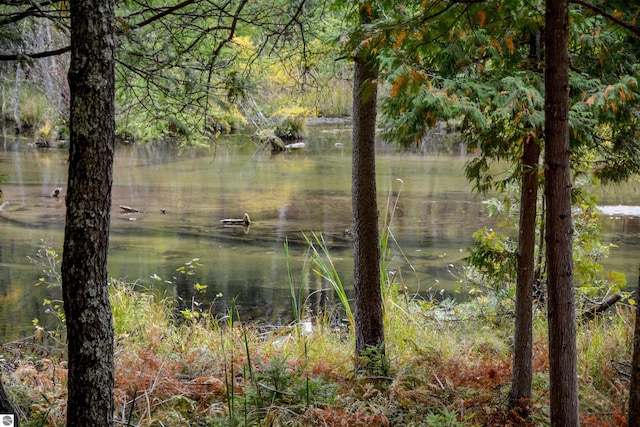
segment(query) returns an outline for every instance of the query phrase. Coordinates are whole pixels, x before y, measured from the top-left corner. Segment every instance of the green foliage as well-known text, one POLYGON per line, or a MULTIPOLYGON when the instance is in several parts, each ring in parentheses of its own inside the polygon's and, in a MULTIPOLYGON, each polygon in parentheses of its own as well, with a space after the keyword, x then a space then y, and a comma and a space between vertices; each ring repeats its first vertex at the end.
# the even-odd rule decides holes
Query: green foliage
POLYGON ((306 364, 296 365, 289 364, 286 356, 275 356, 264 366, 256 366, 257 371, 246 396, 254 405, 258 403, 258 408, 267 408, 275 406, 286 406, 292 409, 298 408, 302 409, 317 404, 331 404, 334 399, 336 388, 334 384, 327 383, 319 378, 310 378, 306 364))
MULTIPOLYGON (((181 143, 208 142, 222 133, 232 132, 250 120, 261 119, 283 108, 304 108, 316 112, 332 109, 323 107, 323 97, 334 92, 323 90, 338 77, 331 62, 331 47, 325 40, 326 20, 315 18, 326 12, 320 4, 304 3, 300 7, 278 0, 259 3, 246 2, 215 5, 205 2, 182 3, 177 12, 157 15, 145 5, 125 2, 118 10, 123 31, 122 46, 117 55, 121 65, 118 76, 118 98, 120 130, 138 136, 140 124, 146 125, 141 138, 177 138, 181 143)), ((299 130, 295 121, 282 124, 283 135, 294 138, 299 130)))
MULTIPOLYGON (((203 311, 200 302, 193 298, 190 302, 190 307, 184 308, 180 312, 186 321, 197 321, 201 319, 203 315, 203 311)), ((196 274, 198 268, 202 266, 199 258, 194 258, 191 260, 186 262, 181 266, 176 269, 176 272, 182 276, 186 277, 193 276, 196 274)), ((208 285, 195 282, 193 285, 193 289, 197 294, 202 295, 206 293, 208 285)), ((219 293, 216 296, 217 299, 223 295, 219 293)), ((174 281, 182 280, 181 279, 174 277, 174 281)))
POLYGON ((507 236, 492 229, 483 228, 475 232, 472 236, 474 240, 473 246, 469 249, 470 255, 463 260, 474 268, 467 272, 466 280, 470 295, 482 290, 497 292, 514 285, 517 265, 517 243, 507 236), (479 272, 477 276, 472 272, 479 272))
POLYGON ((312 239, 303 233, 303 236, 311 252, 311 261, 315 267, 312 271, 319 275, 329 282, 336 293, 345 311, 346 316, 352 328, 356 325, 347 294, 334 264, 328 248, 322 235, 312 232, 312 239))
MULTIPOLYGON (((0 174, 0 185, 7 183, 9 179, 8 175, 0 174)), ((3 195, 2 188, 0 187, 0 199, 2 199, 3 195)))
MULTIPOLYGON (((491 217, 496 219, 500 229, 481 228, 473 234, 474 243, 469 249, 469 256, 465 258, 466 265, 461 278, 470 294, 489 292, 499 293, 514 286, 517 272, 517 242, 514 238, 517 234, 518 223, 514 220, 519 216, 518 202, 515 196, 520 191, 514 186, 508 186, 503 193, 484 202, 491 217)), ((623 290, 627 283, 624 273, 604 270, 601 261, 608 257, 610 249, 615 248, 615 244, 605 244, 601 242, 599 220, 601 215, 597 207, 597 199, 591 192, 595 181, 589 175, 579 174, 574 181, 572 196, 573 200, 573 222, 574 226, 573 241, 574 281, 578 295, 589 301, 594 298, 600 298, 623 290)), ((535 266, 536 270, 544 271, 544 266, 535 266)), ((538 254, 545 249, 537 247, 538 254)), ((627 299, 631 296, 627 293, 623 293, 627 299)), ((539 279, 544 283, 544 276, 539 279)), ((542 257, 536 257, 540 262, 542 257)), ((540 205, 537 212, 541 212, 540 205)))
MULTIPOLYGON (((378 41, 379 56, 391 90, 382 103, 385 138, 407 146, 424 144, 429 130, 439 122, 458 118, 462 133, 469 146, 480 149, 479 155, 468 162, 466 173, 478 191, 484 192, 518 178, 520 170, 497 180, 491 164, 503 160, 518 164, 524 142, 530 139, 540 144, 543 134, 544 110, 544 93, 541 44, 544 8, 541 1, 529 2, 514 1, 509 3, 489 1, 435 6, 431 8, 406 8, 386 14, 386 18, 371 25, 361 37, 378 41)), ((571 47, 572 71, 570 75, 572 163, 577 169, 592 169, 604 182, 625 180, 640 170, 638 150, 640 90, 638 86, 640 45, 635 36, 587 8, 571 6, 571 47)), ((626 7, 607 4, 613 13, 633 21, 626 7)))
MULTIPOLYGON (((54 108, 42 89, 37 84, 29 82, 25 84, 24 82, 18 85, 19 95, 17 107, 14 107, 17 113, 17 117, 23 130, 34 131, 41 127, 60 120, 54 108)), ((16 88, 13 80, 16 76, 7 76, 6 73, 0 73, 0 75, 5 74, 3 83, 0 83, 0 93, 6 101, 3 110, 4 116, 0 117, 0 121, 9 123, 14 121, 14 112, 12 108, 6 108, 11 106, 7 101, 13 99, 16 88)))
POLYGON ((138 282, 130 283, 112 278, 110 284, 110 296, 114 327, 114 335, 118 338, 129 336, 129 334, 138 334, 145 330, 148 325, 160 325, 166 321, 166 317, 171 313, 171 301, 167 299, 163 300, 158 300, 152 288, 143 288, 138 282))
POLYGON ((426 425, 437 427, 463 427, 470 426, 469 421, 471 417, 469 416, 463 417, 460 421, 458 414, 447 409, 442 410, 444 411, 433 413, 435 412, 430 412, 425 418, 426 425))
MULTIPOLYGON (((118 2, 116 10, 117 61, 116 68, 116 132, 139 141, 167 140, 177 144, 209 144, 221 134, 235 132, 251 121, 257 128, 262 117, 276 117, 276 112, 284 108, 301 108, 316 116, 347 116, 351 110, 350 63, 335 60, 335 47, 329 38, 343 27, 342 14, 322 3, 304 1, 297 4, 281 0, 266 2, 230 2, 216 4, 206 1, 155 3, 118 2)), ((65 120, 65 61, 51 58, 34 61, 24 58, 23 70, 29 69, 27 84, 22 84, 20 105, 22 122, 29 127, 49 122, 51 127, 65 120), (52 81, 57 86, 54 100, 48 91, 52 81)), ((51 49, 68 45, 68 9, 44 4, 38 14, 31 14, 27 4, 3 5, 6 15, 22 16, 18 23, 6 22, 1 31, 0 46, 5 53, 41 51, 43 45, 51 49)), ((0 72, 5 83, 0 87, 6 99, 13 95, 15 77, 10 66, 0 72)), ((285 134, 293 135, 301 129, 284 129, 285 134)))
POLYGON ((20 91, 19 110, 19 116, 23 126, 27 129, 33 129, 43 125, 49 118, 57 119, 50 111, 51 107, 44 93, 43 93, 35 87, 26 86, 20 91))
MULTIPOLYGON (((522 171, 520 167, 508 168, 509 173, 498 175, 494 166, 498 162, 519 165, 525 143, 541 144, 544 126, 544 86, 541 44, 543 21, 542 2, 490 2, 478 4, 461 4, 427 8, 408 8, 391 12, 362 30, 359 38, 375 44, 383 73, 389 85, 388 95, 382 102, 385 138, 407 146, 424 144, 430 128, 436 126, 439 121, 458 120, 462 134, 469 146, 478 149, 479 155, 470 160, 464 171, 480 193, 495 189, 505 194, 513 194, 513 183, 517 183, 522 171)), ((626 179, 637 171, 639 123, 637 110, 640 100, 637 83, 639 46, 634 37, 588 10, 577 7, 572 10, 572 73, 570 77, 572 165, 577 174, 592 172, 605 181, 626 179)), ((465 276, 473 286, 470 290, 491 289, 508 289, 515 281, 516 266, 515 221, 518 201, 509 196, 488 200, 488 207, 503 215, 502 230, 481 230, 474 234, 475 244, 471 249, 465 276)), ((576 206, 581 214, 574 217, 577 231, 574 240, 577 285, 601 295, 618 289, 625 281, 616 273, 604 274, 598 261, 607 254, 610 245, 602 245, 597 236, 595 203, 576 206)))
POLYGON ((62 344, 62 338, 66 331, 66 323, 63 303, 61 295, 62 277, 60 271, 60 266, 61 262, 58 254, 52 246, 43 240, 41 240, 40 246, 34 257, 28 256, 30 262, 41 270, 42 275, 35 284, 35 286, 44 286, 51 289, 56 296, 51 298, 45 298, 43 302, 45 309, 45 313, 53 318, 54 328, 46 328, 37 317, 33 319, 33 324, 36 330, 36 334, 50 336, 57 340, 62 344))
POLYGON ((362 367, 366 367, 366 373, 374 376, 385 377, 389 375, 390 371, 390 362, 384 350, 385 348, 383 343, 378 346, 370 346, 363 350, 359 356, 358 354, 358 366, 362 367))
POLYGON ((306 118, 309 114, 307 110, 302 108, 288 108, 279 110, 275 115, 278 121, 274 130, 275 135, 284 140, 292 140, 304 138, 305 134, 304 124, 306 118))
MULTIPOLYGON (((603 297, 610 294, 622 291, 627 283, 625 275, 619 272, 613 271, 607 272, 599 262, 607 257, 611 248, 616 248, 615 244, 605 244, 600 241, 600 222, 601 214, 597 208, 597 198, 588 192, 592 189, 593 181, 580 176, 576 181, 572 195, 574 207, 574 230, 573 239, 574 281, 580 296, 587 298, 603 297)), ((626 297, 631 296, 625 292, 626 297)))
POLYGON ((297 286, 294 280, 289 250, 288 241, 285 239, 284 248, 285 258, 287 266, 287 271, 289 284, 294 321, 297 327, 298 332, 300 333, 300 325, 303 319, 304 314, 304 303, 305 305, 304 296, 308 277, 308 257, 305 258, 300 278, 297 286))
MULTIPOLYGON (((128 425, 197 425, 201 426, 304 425, 507 425, 508 414, 504 404, 509 383, 510 350, 512 329, 511 318, 500 306, 497 298, 483 297, 464 303, 451 303, 447 308, 452 316, 444 317, 445 306, 424 304, 418 300, 403 301, 401 294, 395 294, 387 301, 385 325, 391 384, 381 388, 379 378, 353 378, 353 337, 348 331, 317 327, 308 337, 295 334, 291 328, 265 330, 257 325, 239 325, 231 312, 227 322, 173 322, 172 299, 160 299, 149 289, 141 289, 139 284, 113 281, 110 292, 116 334, 115 373, 116 420, 128 425)), ((578 326, 578 352, 580 375, 581 415, 607 421, 613 418, 626 398, 626 388, 619 383, 624 361, 629 357, 629 327, 633 321, 633 312, 622 305, 620 309, 578 326)), ((29 426, 64 425, 66 398, 66 364, 46 357, 38 360, 22 358, 24 347, 10 353, 10 343, 2 343, 3 357, 7 361, 3 381, 10 399, 19 406, 29 426)), ((533 418, 540 423, 548 423, 549 380, 546 371, 546 317, 538 311, 534 316, 534 351, 533 418)))

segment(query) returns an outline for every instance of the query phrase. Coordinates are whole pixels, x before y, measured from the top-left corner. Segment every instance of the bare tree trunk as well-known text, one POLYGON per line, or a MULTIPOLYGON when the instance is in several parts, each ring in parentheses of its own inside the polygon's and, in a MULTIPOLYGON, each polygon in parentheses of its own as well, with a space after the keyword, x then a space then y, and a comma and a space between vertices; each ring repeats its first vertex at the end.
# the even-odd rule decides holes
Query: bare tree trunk
MULTIPOLYGON (((628 427, 640 427, 640 305, 636 303, 635 310, 635 325, 633 343, 633 348, 632 365, 629 399, 628 427)), ((640 296, 640 274, 638 280, 638 291, 637 295, 640 296)))
POLYGON ((61 275, 68 339, 68 386, 67 427, 111 427, 113 423, 113 391, 114 383, 112 318, 108 290, 107 258, 110 217, 115 122, 114 93, 115 86, 114 0, 88 0, 70 3, 71 21, 71 63, 68 76, 71 96, 69 166, 64 247, 61 275))
POLYGON ((13 117, 16 133, 20 133, 22 128, 19 111, 20 111, 20 93, 22 74, 22 68, 20 62, 16 62, 15 69, 15 81, 13 99, 13 117))
MULTIPOLYGON (((384 360, 384 332, 380 269, 380 256, 376 186, 375 137, 378 65, 375 57, 369 50, 364 50, 355 59, 353 117, 352 200, 353 216, 355 308, 354 312, 356 333, 356 355, 361 356, 366 354, 368 358, 360 358, 357 368, 371 371, 376 364, 378 368, 384 364, 376 363, 384 360)), ((361 22, 366 22, 371 17, 363 17, 361 22)))
POLYGON ((546 24, 545 45, 546 49, 545 86, 545 191, 547 205, 546 236, 546 252, 548 287, 548 311, 550 382, 550 401, 551 425, 559 427, 579 426, 575 303, 573 275, 571 193, 569 126, 568 122, 569 70, 568 39, 569 33, 568 10, 568 0, 546 0, 546 24))
POLYGON ((524 418, 528 417, 531 409, 530 405, 532 381, 532 345, 533 291, 534 283, 537 205, 538 189, 538 163, 540 155, 540 150, 536 136, 531 135, 525 143, 522 161, 523 167, 521 190, 520 215, 518 251, 518 266, 516 288, 516 312, 514 338, 514 355, 512 381, 508 407, 514 409, 524 418))

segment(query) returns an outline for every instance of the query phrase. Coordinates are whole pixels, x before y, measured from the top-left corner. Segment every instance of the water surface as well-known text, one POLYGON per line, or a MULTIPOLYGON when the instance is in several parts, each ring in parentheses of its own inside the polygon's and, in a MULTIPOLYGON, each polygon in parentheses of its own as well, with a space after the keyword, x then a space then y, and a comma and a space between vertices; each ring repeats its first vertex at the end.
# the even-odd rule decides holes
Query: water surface
MULTIPOLYGON (((170 145, 117 146, 115 161, 108 272, 112 277, 138 283, 140 287, 155 291, 182 306, 191 306, 192 301, 215 301, 214 310, 224 313, 233 299, 242 319, 288 322, 291 318, 290 291, 283 245, 288 241, 295 284, 305 281, 310 311, 319 302, 333 298, 332 292, 316 292, 329 286, 314 274, 301 275, 308 251, 302 233, 322 232, 344 284, 350 289, 352 280, 351 211, 351 135, 348 123, 312 127, 304 149, 276 155, 258 151, 254 141, 243 135, 223 139, 213 148, 180 150, 170 145), (222 226, 222 218, 241 218, 246 211, 252 219, 251 228, 222 226), (177 269, 196 257, 200 264, 192 275, 178 274, 177 269), (207 286, 203 296, 194 290, 195 282, 207 286), (125 213, 119 205, 137 208, 140 213, 125 213)), ((411 292, 453 291, 458 285, 448 266, 459 262, 472 242, 471 234, 483 225, 492 226, 494 221, 488 218, 480 197, 474 196, 462 172, 468 157, 459 143, 441 153, 408 153, 383 143, 378 143, 377 171, 381 221, 387 211, 387 200, 394 202, 392 230, 399 245, 392 250, 391 270, 399 269, 411 292), (398 246, 410 261, 409 266, 398 246)), ((65 210, 63 198, 49 197, 54 188, 61 186, 64 197, 67 173, 67 149, 37 149, 14 137, 4 137, 0 152, 0 172, 9 176, 9 182, 1 187, 8 204, 0 215, 0 341, 33 334, 32 318, 47 319, 43 298, 59 298, 59 289, 33 286, 43 274, 42 269, 30 263, 26 257, 35 255, 43 240, 61 253, 65 210)), ((630 252, 640 253, 635 246, 640 227, 629 228, 633 221, 624 215, 624 220, 611 218, 606 225, 608 234, 623 242, 624 255, 613 253, 611 264, 627 272, 635 270, 628 261, 630 252)), ((614 205, 616 191, 605 191, 614 205)))

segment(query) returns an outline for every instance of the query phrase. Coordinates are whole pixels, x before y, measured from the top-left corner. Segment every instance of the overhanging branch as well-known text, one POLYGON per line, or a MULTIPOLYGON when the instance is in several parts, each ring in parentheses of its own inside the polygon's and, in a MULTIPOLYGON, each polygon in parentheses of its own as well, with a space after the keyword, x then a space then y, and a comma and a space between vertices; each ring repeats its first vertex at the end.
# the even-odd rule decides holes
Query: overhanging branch
POLYGON ((70 46, 66 46, 59 49, 34 53, 26 53, 12 54, 0 55, 0 62, 5 61, 20 61, 28 58, 31 59, 37 59, 49 57, 56 56, 63 54, 70 51, 71 47, 70 46))
POLYGON ((640 35, 640 27, 635 26, 620 19, 614 16, 607 12, 603 9, 597 6, 588 3, 582 0, 570 0, 570 3, 579 5, 585 7, 602 16, 622 27, 631 31, 636 34, 640 35))

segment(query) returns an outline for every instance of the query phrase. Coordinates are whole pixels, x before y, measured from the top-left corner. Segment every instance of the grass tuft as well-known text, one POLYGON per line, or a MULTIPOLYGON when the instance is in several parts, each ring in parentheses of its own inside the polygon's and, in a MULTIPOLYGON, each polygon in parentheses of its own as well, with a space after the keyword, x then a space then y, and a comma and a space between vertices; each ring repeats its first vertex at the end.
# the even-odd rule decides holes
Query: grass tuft
MULTIPOLYGON (((388 379, 383 383, 375 378, 353 377, 353 336, 350 330, 332 328, 330 324, 317 322, 309 335, 298 334, 295 326, 268 330, 240 322, 231 315, 225 319, 213 319, 205 312, 198 321, 177 322, 170 303, 135 285, 114 280, 111 294, 116 335, 116 422, 125 425, 182 425, 219 426, 288 425, 297 426, 330 425, 448 425, 515 425, 505 408, 510 382, 510 326, 504 321, 498 328, 493 318, 482 314, 494 310, 492 298, 456 306, 460 316, 454 318, 438 315, 438 304, 422 304, 416 299, 407 301, 402 291, 390 291, 386 307, 387 354, 390 362, 388 379)), ((623 425, 628 384, 625 367, 629 360, 633 319, 631 310, 620 310, 579 327, 579 344, 581 415, 582 425, 623 425)), ((24 414, 25 426, 63 426, 66 400, 66 366, 63 360, 26 358, 5 351, 4 382, 10 397, 24 414)), ((548 367, 545 313, 538 313, 535 319, 533 417, 528 426, 548 423, 548 367)))

